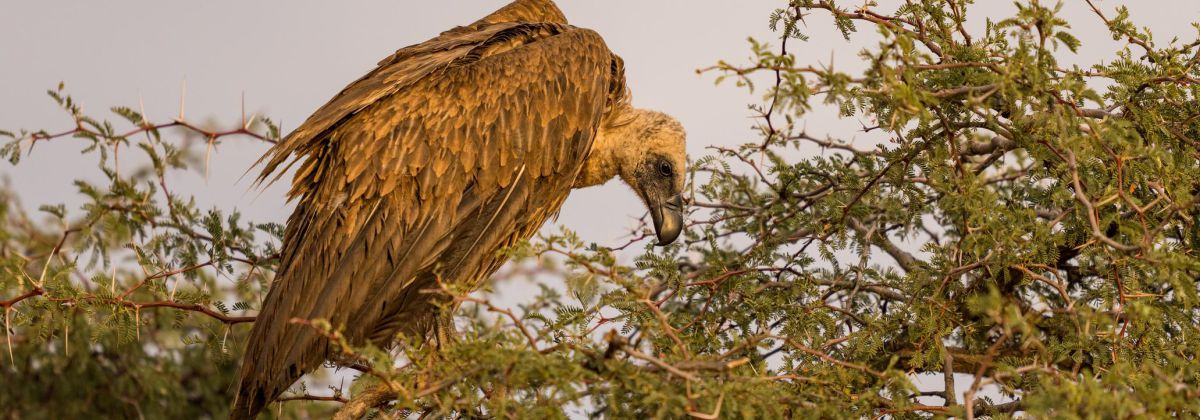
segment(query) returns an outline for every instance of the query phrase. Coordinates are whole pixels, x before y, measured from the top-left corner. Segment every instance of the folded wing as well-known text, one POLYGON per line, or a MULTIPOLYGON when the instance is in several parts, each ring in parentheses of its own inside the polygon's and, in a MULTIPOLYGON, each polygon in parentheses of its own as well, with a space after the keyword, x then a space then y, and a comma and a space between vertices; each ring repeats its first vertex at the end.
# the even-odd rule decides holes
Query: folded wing
POLYGON ((590 149, 593 136, 606 111, 623 100, 624 83, 619 59, 612 55, 596 33, 562 24, 509 22, 486 25, 474 31, 450 31, 430 41, 398 51, 370 73, 347 87, 264 157, 265 170, 260 181, 300 161, 289 196, 299 201, 285 233, 280 269, 252 331, 243 366, 235 417, 257 412, 301 376, 327 359, 327 343, 312 329, 288 322, 293 318, 330 320, 354 343, 389 340, 396 332, 421 333, 430 326, 430 295, 419 292, 439 280, 474 284, 494 271, 504 261, 495 254, 499 248, 530 236, 561 204, 590 149))

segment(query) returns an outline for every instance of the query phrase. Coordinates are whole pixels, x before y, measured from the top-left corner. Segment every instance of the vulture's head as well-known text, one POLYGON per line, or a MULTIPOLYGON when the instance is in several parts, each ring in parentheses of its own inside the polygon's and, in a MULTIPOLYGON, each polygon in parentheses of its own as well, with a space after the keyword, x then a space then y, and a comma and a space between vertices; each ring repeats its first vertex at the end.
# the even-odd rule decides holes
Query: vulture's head
POLYGON ((682 231, 684 226, 682 193, 686 171, 685 131, 680 123, 668 115, 655 111, 632 109, 622 118, 616 118, 603 125, 597 135, 592 152, 575 187, 583 187, 601 184, 614 177, 618 177, 633 189, 647 207, 653 221, 659 245, 666 245, 675 241, 682 231))

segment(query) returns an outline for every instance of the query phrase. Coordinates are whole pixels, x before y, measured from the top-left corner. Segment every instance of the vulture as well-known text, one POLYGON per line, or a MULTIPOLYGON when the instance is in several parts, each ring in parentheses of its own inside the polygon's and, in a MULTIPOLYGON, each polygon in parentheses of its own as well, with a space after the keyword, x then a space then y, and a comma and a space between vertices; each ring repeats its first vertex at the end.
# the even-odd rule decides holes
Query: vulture
POLYGON ((499 251, 531 237, 548 218, 555 217, 572 189, 596 185, 620 177, 648 207, 659 244, 673 243, 683 228, 682 200, 685 166, 685 134, 681 124, 664 113, 632 108, 624 77, 624 65, 595 31, 571 26, 552 0, 517 0, 474 23, 452 29, 428 41, 398 50, 367 74, 346 87, 260 158, 260 182, 273 182, 295 165, 296 172, 287 197, 298 204, 286 224, 278 269, 248 339, 231 418, 253 418, 299 378, 336 355, 320 332, 290 319, 327 319, 350 343, 388 346, 397 336, 436 337, 449 327, 436 294, 425 292, 441 281, 475 289, 507 260, 499 251))

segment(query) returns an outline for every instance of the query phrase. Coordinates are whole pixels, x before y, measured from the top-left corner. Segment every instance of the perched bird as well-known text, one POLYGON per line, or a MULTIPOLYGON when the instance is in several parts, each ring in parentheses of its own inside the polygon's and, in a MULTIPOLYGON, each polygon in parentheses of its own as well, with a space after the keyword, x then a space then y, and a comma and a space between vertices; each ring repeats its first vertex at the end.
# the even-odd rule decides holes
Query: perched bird
POLYGON ((674 242, 683 227, 681 196, 685 166, 685 131, 677 121, 663 113, 632 108, 621 61, 594 31, 571 26, 551 0, 518 0, 470 25, 454 28, 428 41, 401 49, 331 99, 265 155, 260 183, 272 181, 298 163, 289 199, 299 201, 285 228, 280 266, 252 330, 243 362, 232 419, 252 418, 304 374, 322 364, 330 354, 327 340, 312 328, 289 322, 292 318, 329 320, 353 344, 387 345, 399 334, 427 336, 439 328, 438 294, 422 293, 440 281, 476 288, 506 260, 498 251, 532 236, 546 220, 556 214, 571 190, 620 178, 633 189, 649 209, 660 244, 674 242))

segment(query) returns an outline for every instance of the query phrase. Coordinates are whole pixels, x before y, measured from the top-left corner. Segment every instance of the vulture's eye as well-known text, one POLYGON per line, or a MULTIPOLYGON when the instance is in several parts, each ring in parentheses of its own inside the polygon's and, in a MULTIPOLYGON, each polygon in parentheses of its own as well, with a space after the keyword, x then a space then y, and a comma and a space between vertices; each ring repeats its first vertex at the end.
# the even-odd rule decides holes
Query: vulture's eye
POLYGON ((671 164, 664 162, 665 163, 660 163, 659 168, 660 174, 665 177, 669 177, 673 175, 673 169, 671 164))

